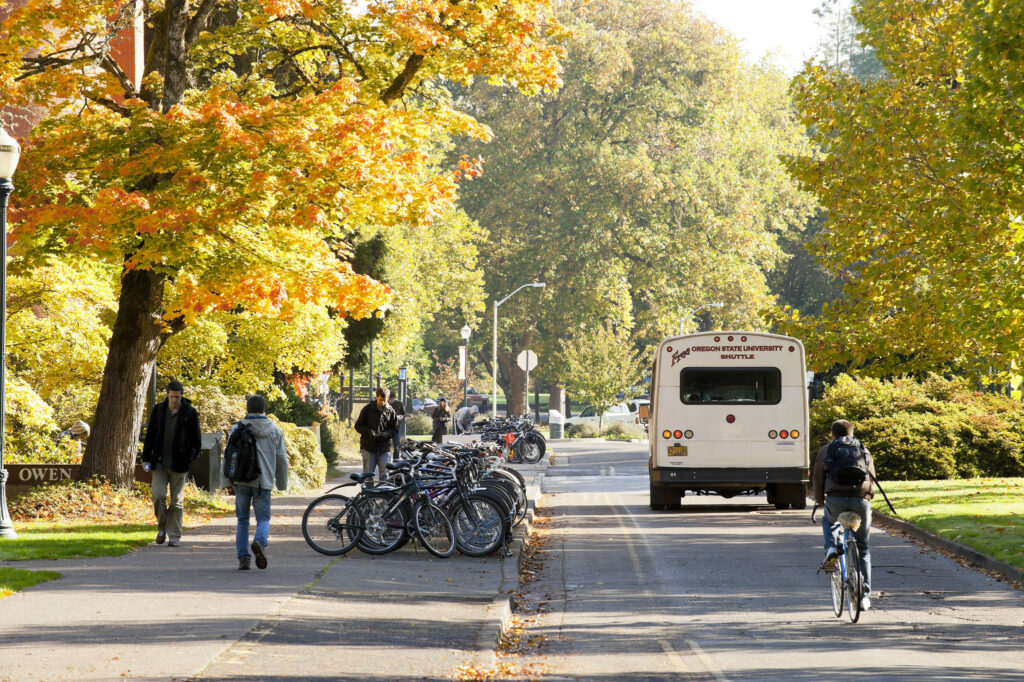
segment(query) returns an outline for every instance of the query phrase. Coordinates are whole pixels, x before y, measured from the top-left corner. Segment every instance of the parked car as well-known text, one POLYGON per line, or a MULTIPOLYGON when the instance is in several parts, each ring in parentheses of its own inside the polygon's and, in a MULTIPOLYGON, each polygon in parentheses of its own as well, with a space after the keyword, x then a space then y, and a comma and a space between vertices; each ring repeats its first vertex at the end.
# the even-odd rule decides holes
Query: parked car
MULTIPOLYGON (((612 423, 622 422, 640 425, 638 411, 641 404, 650 404, 648 399, 636 399, 613 404, 604 414, 600 426, 606 427, 612 423)), ((594 408, 588 405, 581 412, 578 416, 571 417, 565 420, 565 425, 591 423, 596 429, 599 425, 598 414, 594 408)))
MULTIPOLYGON (((469 387, 467 391, 467 402, 468 406, 477 406, 481 413, 489 412, 490 408, 490 394, 480 393, 473 387, 469 387)), ((458 396, 460 406, 462 405, 461 396, 458 396)))
POLYGON ((430 398, 412 398, 412 411, 415 413, 432 413, 437 406, 437 402, 430 398))

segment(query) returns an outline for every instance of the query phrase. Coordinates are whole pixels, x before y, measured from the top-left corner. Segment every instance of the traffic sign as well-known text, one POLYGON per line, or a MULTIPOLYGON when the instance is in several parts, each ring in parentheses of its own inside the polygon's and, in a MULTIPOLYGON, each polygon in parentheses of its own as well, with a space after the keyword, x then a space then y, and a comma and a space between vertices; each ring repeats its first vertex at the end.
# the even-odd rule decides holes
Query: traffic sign
POLYGON ((528 372, 536 368, 537 364, 537 355, 531 350, 522 350, 517 357, 517 363, 520 368, 528 372))

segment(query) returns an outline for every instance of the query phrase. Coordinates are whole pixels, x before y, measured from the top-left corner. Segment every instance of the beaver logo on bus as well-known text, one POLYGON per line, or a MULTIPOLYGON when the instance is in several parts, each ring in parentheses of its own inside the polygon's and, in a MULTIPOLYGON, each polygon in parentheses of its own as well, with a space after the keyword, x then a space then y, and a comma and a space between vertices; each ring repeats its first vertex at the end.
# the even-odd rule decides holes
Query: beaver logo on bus
MULTIPOLYGON (((671 366, 674 366, 678 361, 683 359, 690 355, 691 349, 687 347, 685 350, 681 349, 673 353, 672 358, 671 366)), ((667 349, 671 351, 671 348, 667 349)))

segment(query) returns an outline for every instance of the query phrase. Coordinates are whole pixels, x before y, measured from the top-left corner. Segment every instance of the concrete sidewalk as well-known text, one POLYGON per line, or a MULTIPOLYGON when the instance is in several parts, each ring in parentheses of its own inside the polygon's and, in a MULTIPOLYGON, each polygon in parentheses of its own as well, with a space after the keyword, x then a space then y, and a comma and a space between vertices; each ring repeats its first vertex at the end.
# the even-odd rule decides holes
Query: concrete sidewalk
MULTIPOLYGON (((513 556, 435 558, 413 541, 393 554, 376 557, 355 550, 339 558, 326 557, 311 550, 301 536, 301 515, 314 495, 274 497, 267 570, 237 571, 233 515, 196 528, 187 528, 179 548, 150 544, 124 556, 54 561, 0 562, 2 566, 59 571, 65 578, 32 587, 0 601, 0 680, 107 680, 127 677, 150 679, 432 679, 448 677, 463 663, 488 664, 508 610, 508 592, 517 586, 520 541, 513 556)), ((517 465, 529 483, 531 504, 536 502, 547 459, 534 467, 517 465)))

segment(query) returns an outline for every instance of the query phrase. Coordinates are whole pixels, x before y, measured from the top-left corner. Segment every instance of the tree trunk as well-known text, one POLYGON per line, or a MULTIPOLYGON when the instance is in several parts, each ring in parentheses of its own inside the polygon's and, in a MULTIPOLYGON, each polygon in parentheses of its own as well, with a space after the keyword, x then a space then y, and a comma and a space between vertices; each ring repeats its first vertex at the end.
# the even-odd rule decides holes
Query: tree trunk
POLYGON ((526 412, 526 393, 525 388, 526 372, 520 368, 513 357, 505 353, 499 352, 498 357, 499 365, 508 379, 506 383, 500 384, 505 393, 507 414, 511 416, 523 416, 526 412))
POLYGON ((92 435, 84 454, 79 474, 80 481, 94 475, 104 476, 112 484, 119 487, 131 486, 149 378, 159 349, 170 334, 170 329, 162 319, 165 276, 149 270, 129 270, 123 275, 118 309, 108 352, 92 435))
POLYGON ((567 417, 564 407, 565 392, 562 386, 556 384, 551 386, 549 396, 548 406, 549 416, 552 410, 557 410, 563 417, 567 417))

